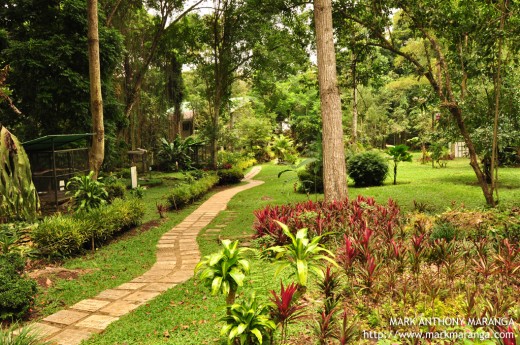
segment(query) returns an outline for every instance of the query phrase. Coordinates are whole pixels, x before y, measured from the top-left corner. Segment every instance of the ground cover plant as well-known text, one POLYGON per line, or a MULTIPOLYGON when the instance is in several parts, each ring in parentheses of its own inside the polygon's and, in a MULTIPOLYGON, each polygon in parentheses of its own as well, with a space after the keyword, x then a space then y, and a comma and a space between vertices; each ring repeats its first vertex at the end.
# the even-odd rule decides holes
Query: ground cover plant
MULTIPOLYGON (((478 287, 477 304, 481 306, 485 299, 490 299, 491 304, 497 302, 493 292, 498 286, 505 289, 499 302, 501 310, 508 305, 511 315, 518 313, 509 301, 515 290, 510 278, 501 278, 498 272, 489 276, 487 282, 481 282, 477 273, 468 274, 469 285, 462 286, 465 257, 451 250, 445 260, 441 260, 445 241, 452 236, 442 223, 449 221, 460 232, 464 223, 470 229, 467 219, 481 218, 486 224, 497 224, 484 212, 476 210, 472 215, 464 218, 465 209, 434 200, 429 204, 436 209, 448 210, 440 217, 418 213, 399 225, 392 238, 396 245, 378 239, 385 235, 385 231, 371 234, 362 225, 352 230, 351 244, 343 237, 327 242, 336 252, 336 256, 342 267, 349 267, 348 261, 339 259, 342 255, 347 259, 350 255, 355 278, 349 283, 342 277, 334 295, 342 297, 336 308, 323 304, 326 289, 321 289, 313 278, 307 292, 308 299, 313 303, 305 309, 305 315, 289 326, 287 338, 292 343, 313 342, 317 339, 332 340, 329 336, 334 336, 344 343, 348 340, 363 343, 363 339, 355 340, 363 329, 389 330, 388 317, 395 310, 394 316, 404 316, 415 310, 426 315, 454 315, 455 310, 466 311, 466 295, 465 287, 478 287), (400 276, 406 279, 395 286, 389 296, 381 286, 400 276), (317 324, 316 330, 317 336, 307 326, 313 322, 317 324), (400 264, 408 274, 399 273, 400 264), (390 267, 398 273, 387 274, 390 267), (455 275, 455 279, 446 279, 447 275, 455 275), (388 268, 380 263, 389 261, 388 268), (439 250, 431 249, 440 246, 439 250)), ((89 340, 87 344, 110 344, 118 342, 153 344, 158 342, 172 344, 201 344, 226 343, 226 337, 219 336, 222 324, 217 321, 223 314, 225 302, 221 296, 211 296, 208 289, 196 280, 190 280, 166 292, 156 299, 110 326, 105 333, 89 340)), ((199 243, 203 256, 220 250, 218 238, 240 239, 252 235, 251 228, 254 221, 253 210, 271 205, 305 201, 307 196, 293 192, 277 175, 285 168, 267 165, 256 179, 267 180, 265 184, 236 195, 228 205, 228 210, 221 213, 207 228, 212 228, 216 224, 226 224, 219 235, 201 235, 199 243)), ((280 280, 273 279, 275 268, 258 255, 251 255, 250 259, 250 272, 237 296, 237 301, 243 301, 254 292, 260 301, 267 302, 271 291, 280 292, 280 280)), ((470 236, 452 239, 455 247, 470 245, 470 236)), ((497 238, 495 243, 505 257, 509 252, 502 238, 497 238)), ((407 210, 413 210, 412 199, 418 195, 406 190, 403 200, 411 200, 407 210)), ((495 219, 517 219, 515 215, 504 211, 497 214, 495 219)), ((477 204, 462 193, 458 200, 468 205, 477 204)), ((285 287, 292 282, 288 273, 280 276, 285 287)), ((460 188, 468 192, 477 187, 462 182, 460 188)), ((364 214, 370 214, 371 207, 378 204, 376 199, 373 205, 364 205, 364 214)), ((409 178, 408 165, 402 165, 404 178, 409 178)), ((381 194, 395 190, 388 182, 381 194)), ((445 171, 454 168, 449 166, 434 172, 445 171)), ((475 264, 468 256, 468 267, 475 264)), ((367 190, 351 188, 351 192, 367 190)), ((419 173, 418 183, 424 183, 419 173)), ((414 162, 415 167, 425 167, 414 162)), ((458 169, 462 174, 466 167, 458 169)), ((453 183, 447 189, 458 185, 453 183)), ((490 233, 496 233, 492 227, 490 233)))

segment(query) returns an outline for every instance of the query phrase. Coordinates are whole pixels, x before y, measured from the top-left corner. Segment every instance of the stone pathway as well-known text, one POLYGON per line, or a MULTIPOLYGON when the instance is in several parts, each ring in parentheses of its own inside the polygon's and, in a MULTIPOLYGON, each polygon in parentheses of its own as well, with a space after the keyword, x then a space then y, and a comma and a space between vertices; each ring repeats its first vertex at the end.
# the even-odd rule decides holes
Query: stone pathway
POLYGON ((196 240, 198 233, 213 220, 218 213, 226 209, 228 203, 235 194, 262 184, 263 181, 250 180, 260 171, 261 167, 255 167, 243 178, 249 184, 227 189, 217 193, 211 197, 179 224, 163 235, 157 245, 157 261, 149 271, 138 277, 113 289, 106 290, 91 299, 83 300, 68 308, 51 315, 38 322, 31 325, 34 330, 54 344, 67 345, 75 345, 88 338, 95 333, 100 333, 111 323, 154 298, 163 292, 192 277, 194 268, 200 259, 200 254, 196 240))

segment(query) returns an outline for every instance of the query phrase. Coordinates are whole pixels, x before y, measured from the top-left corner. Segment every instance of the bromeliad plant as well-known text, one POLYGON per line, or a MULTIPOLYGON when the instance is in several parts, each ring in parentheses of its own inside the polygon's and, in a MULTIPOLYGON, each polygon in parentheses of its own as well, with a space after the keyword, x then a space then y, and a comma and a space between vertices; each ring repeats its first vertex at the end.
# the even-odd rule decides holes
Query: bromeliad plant
POLYGON ((251 249, 245 248, 238 248, 238 241, 223 240, 222 243, 223 248, 218 252, 204 257, 195 268, 196 275, 202 269, 199 279, 211 286, 211 291, 213 295, 220 293, 226 295, 226 302, 229 307, 234 303, 238 287, 243 286, 245 275, 249 273, 250 269, 249 261, 245 258, 244 253, 251 249))
POLYGON ((312 240, 308 238, 306 227, 297 231, 296 235, 292 234, 287 225, 277 222, 282 229, 284 233, 289 239, 289 244, 282 246, 275 246, 268 249, 276 253, 276 259, 278 259, 278 268, 275 274, 276 276, 284 269, 288 267, 292 268, 297 277, 297 283, 304 289, 307 287, 309 271, 321 278, 325 277, 322 270, 323 261, 326 261, 337 267, 339 266, 332 257, 334 256, 331 252, 323 247, 320 242, 324 235, 314 237, 312 240))
POLYGON ((226 322, 221 331, 221 335, 227 335, 228 340, 228 344, 246 344, 250 345, 257 344, 262 344, 266 341, 270 340, 273 332, 276 328, 275 322, 269 318, 269 307, 258 302, 254 293, 251 297, 242 303, 234 303, 229 309, 228 315, 219 320, 226 322))

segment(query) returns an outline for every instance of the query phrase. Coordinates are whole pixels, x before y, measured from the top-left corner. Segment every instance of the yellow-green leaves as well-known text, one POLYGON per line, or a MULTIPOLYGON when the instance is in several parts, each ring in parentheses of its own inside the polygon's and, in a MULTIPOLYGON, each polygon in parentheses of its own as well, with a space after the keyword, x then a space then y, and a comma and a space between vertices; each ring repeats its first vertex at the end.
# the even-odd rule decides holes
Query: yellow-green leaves
POLYGON ((321 269, 323 261, 327 261, 336 266, 337 264, 332 257, 334 256, 331 252, 323 247, 319 243, 323 236, 316 236, 311 241, 308 237, 306 228, 298 230, 295 236, 284 223, 277 222, 282 229, 285 235, 290 239, 290 243, 284 246, 275 246, 268 249, 276 253, 276 259, 280 260, 275 274, 277 275, 283 270, 288 267, 293 268, 293 273, 297 276, 298 284, 302 286, 307 286, 309 271, 316 275, 323 276, 321 269))
POLYGON ((211 286, 211 291, 213 295, 220 293, 227 295, 234 295, 239 286, 243 286, 243 282, 250 269, 250 264, 244 257, 244 252, 248 250, 243 248, 238 248, 238 241, 222 240, 222 248, 219 252, 211 254, 203 258, 197 265, 195 269, 196 274, 201 270, 199 279, 211 286))

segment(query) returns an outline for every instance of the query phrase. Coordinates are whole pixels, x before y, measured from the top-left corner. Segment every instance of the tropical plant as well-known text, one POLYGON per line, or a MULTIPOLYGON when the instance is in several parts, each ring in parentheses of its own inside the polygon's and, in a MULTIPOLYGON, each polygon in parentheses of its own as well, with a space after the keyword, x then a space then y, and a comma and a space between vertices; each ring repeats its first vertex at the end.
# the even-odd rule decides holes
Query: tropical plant
POLYGON ((0 328, 0 344, 5 345, 49 345, 52 343, 42 340, 43 337, 39 336, 37 332, 30 327, 24 327, 18 330, 19 326, 18 324, 14 324, 10 327, 5 329, 0 328))
POLYGON ((36 253, 37 251, 30 246, 31 239, 30 238, 31 226, 25 223, 9 223, 7 224, 0 224, 0 255, 6 255, 12 253, 16 253, 22 257, 26 257, 36 253))
POLYGON ((241 303, 235 303, 228 308, 228 315, 219 320, 226 322, 221 331, 221 335, 227 335, 228 339, 228 344, 262 344, 271 338, 273 332, 276 328, 275 322, 269 318, 269 309, 267 305, 259 304, 254 293, 247 300, 241 303))
POLYGON ((278 259, 278 266, 276 275, 286 268, 291 267, 296 275, 298 283, 304 290, 307 285, 309 272, 311 272, 319 277, 324 278, 322 268, 324 260, 336 266, 338 266, 332 257, 334 256, 331 252, 323 247, 320 243, 324 235, 316 236, 311 240, 307 236, 308 229, 304 228, 297 231, 296 235, 292 234, 287 225, 277 221, 278 224, 282 229, 284 233, 289 239, 289 244, 282 246, 275 246, 268 249, 276 253, 276 259, 278 259))
POLYGON ((68 194, 72 194, 73 203, 73 207, 76 212, 81 211, 87 212, 103 205, 107 203, 108 194, 102 182, 93 178, 95 172, 91 171, 88 175, 75 176, 68 181, 66 186, 68 194))
POLYGON ((201 270, 199 279, 211 286, 211 291, 213 295, 220 293, 227 295, 226 302, 228 306, 234 303, 238 287, 243 286, 245 275, 249 273, 250 267, 249 261, 244 257, 244 253, 251 249, 245 248, 238 248, 238 241, 222 240, 222 249, 218 252, 206 256, 196 265, 195 270, 196 275, 201 270))
POLYGON ((302 310, 306 305, 297 302, 298 297, 296 293, 298 289, 297 285, 293 282, 286 287, 284 287, 282 280, 280 283, 281 287, 280 296, 273 290, 271 290, 272 297, 270 301, 274 304, 271 308, 271 315, 276 323, 281 326, 281 344, 285 344, 287 336, 287 328, 288 324, 304 316, 302 310))
POLYGON ((11 220, 31 220, 35 218, 39 205, 39 201, 34 184, 33 185, 29 160, 22 146, 16 137, 0 124, 0 160, 2 163, 0 166, 0 223, 11 220))
POLYGON ((278 135, 280 136, 275 137, 271 147, 271 149, 275 155, 276 158, 278 158, 278 162, 279 164, 283 163, 287 163, 291 164, 295 163, 296 159, 294 146, 292 138, 287 137, 282 134, 278 135))
POLYGON ((386 153, 391 157, 390 159, 392 160, 394 164, 393 168, 394 174, 394 180, 393 184, 396 185, 397 169, 398 163, 401 162, 411 162, 412 160, 412 156, 408 151, 408 146, 404 145, 398 145, 389 148, 386 153))
POLYGON ((204 142, 194 137, 190 137, 183 139, 179 136, 178 136, 171 142, 162 137, 160 142, 161 146, 158 154, 161 168, 168 171, 188 170, 192 168, 192 160, 191 155, 195 152, 194 148, 202 145, 204 142))

